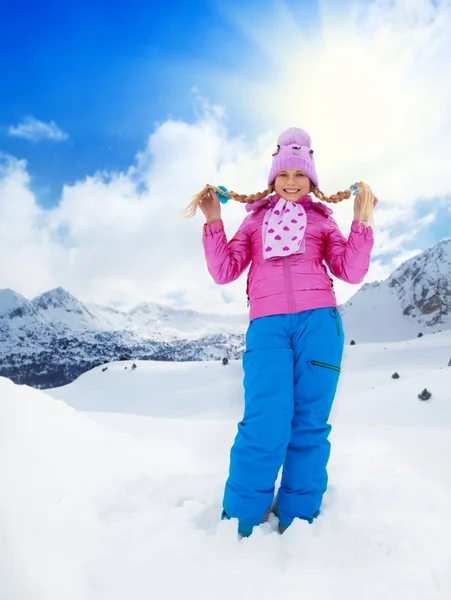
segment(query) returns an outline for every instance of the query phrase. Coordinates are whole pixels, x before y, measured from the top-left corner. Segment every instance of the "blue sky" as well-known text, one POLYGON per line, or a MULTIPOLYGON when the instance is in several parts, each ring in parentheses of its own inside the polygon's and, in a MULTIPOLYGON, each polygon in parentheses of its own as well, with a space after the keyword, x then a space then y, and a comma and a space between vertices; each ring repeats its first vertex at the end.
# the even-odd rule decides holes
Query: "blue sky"
MULTIPOLYGON (((201 88, 212 102, 220 100, 209 82, 208 70, 237 70, 246 55, 252 54, 253 44, 227 19, 240 5, 242 0, 178 0, 171 2, 156 0, 81 0, 65 2, 45 0, 39 1, 3 1, 0 23, 1 88, 0 119, 0 147, 2 151, 27 160, 33 188, 40 203, 47 208, 58 201, 62 184, 71 183, 99 169, 127 169, 157 124, 170 117, 193 121, 196 101, 193 87, 201 88), (9 126, 16 125, 29 115, 46 123, 53 122, 68 135, 67 141, 56 143, 50 140, 38 143, 8 135, 9 126)), ((306 2, 299 12, 313 23, 317 9, 316 2, 306 2)), ((264 11, 264 2, 246 0, 246 11, 264 11)))
MULTIPOLYGON (((449 0, 243 0, 115 1, 0 0, 0 288, 10 287, 28 297, 61 285, 83 299, 105 304, 130 306, 146 299, 199 309, 200 300, 205 310, 245 311, 243 281, 221 289, 209 279, 199 243, 200 217, 183 223, 178 215, 191 196, 208 181, 247 193, 263 190, 277 135, 288 126, 299 126, 311 133, 321 188, 328 195, 360 179, 369 182, 380 201, 376 213, 377 236, 368 282, 385 278, 405 259, 451 235, 451 181, 448 175, 451 162, 451 89, 444 73, 451 73, 451 6, 449 0)), ((243 219, 242 207, 229 205, 222 211, 229 237, 243 219)), ((351 202, 333 208, 345 236, 353 216, 351 202)), ((356 289, 338 283, 339 299, 345 301, 356 289)))

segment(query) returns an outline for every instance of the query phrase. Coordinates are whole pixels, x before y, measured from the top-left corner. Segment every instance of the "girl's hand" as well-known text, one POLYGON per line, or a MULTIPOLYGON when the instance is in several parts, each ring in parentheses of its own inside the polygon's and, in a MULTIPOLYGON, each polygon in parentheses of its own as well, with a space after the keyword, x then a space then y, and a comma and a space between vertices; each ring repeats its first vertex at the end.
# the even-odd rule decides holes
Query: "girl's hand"
MULTIPOLYGON (((354 220, 360 222, 365 222, 369 220, 369 215, 363 214, 362 211, 362 204, 364 199, 365 191, 361 190, 355 197, 354 204, 354 220)), ((373 201, 373 211, 376 206, 379 200, 373 195, 374 200, 373 201)))
POLYGON ((213 222, 221 219, 221 206, 216 194, 213 190, 209 190, 203 197, 199 205, 200 210, 202 211, 206 219, 206 223, 209 224, 213 222))

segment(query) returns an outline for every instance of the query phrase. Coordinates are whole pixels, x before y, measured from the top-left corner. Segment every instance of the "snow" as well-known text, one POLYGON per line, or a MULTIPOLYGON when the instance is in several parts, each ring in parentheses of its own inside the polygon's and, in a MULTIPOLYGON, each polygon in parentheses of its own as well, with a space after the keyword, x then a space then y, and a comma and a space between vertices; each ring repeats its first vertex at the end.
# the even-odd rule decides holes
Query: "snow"
POLYGON ((392 341, 401 339, 410 339, 419 333, 422 329, 416 321, 402 314, 398 298, 392 288, 380 283, 362 287, 344 306, 340 311, 343 318, 343 324, 348 338, 353 339, 357 342, 382 342, 386 340, 392 341), (364 322, 366 327, 361 327, 364 322))
POLYGON ((321 514, 313 525, 297 521, 280 537, 275 516, 255 530, 251 538, 237 541, 236 522, 219 521, 223 486, 227 474, 229 449, 242 411, 241 363, 148 363, 116 363, 90 371, 68 386, 44 393, 0 378, 0 472, 2 487, 0 498, 0 598, 6 600, 147 600, 268 599, 272 598, 322 600, 442 600, 451 598, 451 465, 451 367, 451 330, 402 342, 347 345, 345 352, 344 369, 332 416, 332 456, 329 469, 330 483, 321 514), (416 396, 426 387, 433 393, 430 401, 422 402, 416 396), (390 377, 395 370, 401 375, 396 381, 390 377))
POLYGON ((135 361, 137 368, 134 372, 131 368, 133 363, 125 361, 121 363, 111 363, 82 376, 68 386, 48 390, 48 393, 83 411, 122 412, 159 417, 180 418, 194 418, 201 414, 204 418, 227 415, 232 417, 241 409, 242 403, 241 365, 239 361, 230 361, 226 367, 220 362, 145 362, 135 361), (162 394, 154 392, 162 389, 162 394))
POLYGON ((191 310, 181 309, 175 309, 169 306, 165 306, 154 303, 145 302, 138 305, 127 313, 128 327, 134 330, 152 332, 158 330, 166 341, 182 337, 186 339, 197 339, 204 335, 215 335, 220 332, 231 333, 244 332, 248 322, 248 315, 243 313, 239 315, 222 315, 196 312, 191 310))

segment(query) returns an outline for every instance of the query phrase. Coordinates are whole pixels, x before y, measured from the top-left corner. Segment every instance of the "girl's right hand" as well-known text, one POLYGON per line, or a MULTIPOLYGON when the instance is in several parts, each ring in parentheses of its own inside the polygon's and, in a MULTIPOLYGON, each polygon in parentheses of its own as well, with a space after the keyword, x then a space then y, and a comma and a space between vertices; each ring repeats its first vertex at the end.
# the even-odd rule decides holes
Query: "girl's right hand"
POLYGON ((213 222, 221 219, 221 206, 216 194, 211 188, 203 197, 199 205, 200 210, 202 211, 206 219, 206 223, 209 224, 213 222))

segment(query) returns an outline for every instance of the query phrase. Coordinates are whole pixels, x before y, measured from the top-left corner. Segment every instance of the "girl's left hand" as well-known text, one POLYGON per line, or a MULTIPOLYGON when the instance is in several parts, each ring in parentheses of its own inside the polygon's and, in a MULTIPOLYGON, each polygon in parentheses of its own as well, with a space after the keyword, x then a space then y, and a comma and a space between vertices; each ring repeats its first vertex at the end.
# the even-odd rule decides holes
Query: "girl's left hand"
MULTIPOLYGON (((360 191, 355 197, 354 204, 354 220, 361 222, 368 220, 368 215, 362 214, 361 210, 361 206, 364 196, 364 191, 360 191)), ((374 196, 373 209, 375 208, 379 200, 374 196)))

